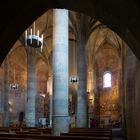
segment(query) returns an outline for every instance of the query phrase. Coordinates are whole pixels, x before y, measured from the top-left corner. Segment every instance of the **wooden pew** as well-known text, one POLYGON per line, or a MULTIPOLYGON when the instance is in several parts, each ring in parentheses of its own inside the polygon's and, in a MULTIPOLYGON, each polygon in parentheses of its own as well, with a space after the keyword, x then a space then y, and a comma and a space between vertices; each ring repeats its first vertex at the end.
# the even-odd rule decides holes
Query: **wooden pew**
POLYGON ((21 130, 21 131, 25 132, 23 131, 30 132, 37 132, 38 133, 39 132, 43 134, 51 134, 52 129, 50 128, 44 128, 46 129, 42 128, 31 128, 33 129, 29 128, 30 129, 26 128, 28 129, 25 128, 21 130))
POLYGON ((39 129, 29 130, 29 132, 41 132, 43 134, 51 134, 52 130, 51 128, 47 128, 43 129, 41 128, 37 128, 39 129))
POLYGON ((91 137, 77 136, 47 136, 43 135, 45 136, 41 135, 43 136, 35 135, 25 135, 11 134, 0 134, 0 139, 7 140, 7 139, 10 140, 14 140, 12 139, 19 140, 110 140, 109 137, 91 137))
POLYGON ((51 133, 51 129, 49 128, 44 129, 40 128, 33 127, 35 128, 29 127, 24 128, 26 127, 22 128, 16 127, 0 127, 0 132, 11 132, 9 131, 16 132, 24 131, 28 132, 26 131, 31 132, 38 132, 47 133, 51 133))
POLYGON ((10 128, 11 131, 22 131, 22 128, 10 128))
POLYGON ((41 132, 35 132, 37 131, 32 132, 28 131, 24 131, 20 132, 22 131, 18 131, 14 133, 21 135, 19 134, 26 134, 37 135, 41 135, 41 132))
POLYGON ((110 140, 111 138, 111 134, 103 133, 61 133, 61 135, 66 136, 79 136, 92 137, 109 137, 110 140))
POLYGON ((113 129, 109 128, 69 128, 72 130, 98 130, 107 131, 111 131, 113 129))
POLYGON ((26 129, 30 130, 33 129, 37 129, 37 127, 22 127, 23 130, 28 130, 26 129))
POLYGON ((26 133, 31 134, 35 134, 33 133, 38 134, 51 134, 51 130, 53 129, 49 128, 44 128, 46 129, 38 128, 22 128, 8 127, 0 127, 0 133, 6 133, 4 132, 9 133, 14 133, 21 134, 22 132, 28 134, 26 133))
POLYGON ((0 127, 0 132, 9 132, 9 129, 11 128, 7 127, 0 127))
POLYGON ((69 133, 63 133, 60 135, 73 136, 87 136, 102 137, 110 137, 111 140, 112 138, 112 129, 100 128, 102 129, 98 128, 91 128, 93 129, 85 128, 73 128, 69 130, 69 133))
POLYGON ((89 131, 100 132, 100 131, 103 132, 112 132, 112 129, 104 128, 71 128, 70 131, 80 131, 78 132, 82 131, 81 132, 85 131, 89 131))
POLYGON ((25 138, 16 138, 4 137, 5 138, 1 137, 0 136, 0 140, 35 140, 37 139, 25 138))
POLYGON ((99 128, 94 127, 96 128, 91 128, 83 127, 79 128, 75 127, 76 128, 69 128, 73 130, 79 129, 83 130, 84 129, 89 129, 87 130, 92 129, 97 130, 95 129, 102 130, 112 130, 112 128, 103 128, 97 127, 99 128))
POLYGON ((112 131, 104 131, 92 130, 93 131, 83 130, 85 131, 78 130, 74 131, 76 130, 69 130, 70 133, 79 133, 77 132, 84 133, 110 133, 111 135, 112 131))
POLYGON ((78 129, 71 129, 70 128, 69 133, 104 133, 112 135, 112 130, 110 129, 111 130, 107 129, 108 130, 104 129, 84 129, 78 128, 80 129, 76 128, 78 129))

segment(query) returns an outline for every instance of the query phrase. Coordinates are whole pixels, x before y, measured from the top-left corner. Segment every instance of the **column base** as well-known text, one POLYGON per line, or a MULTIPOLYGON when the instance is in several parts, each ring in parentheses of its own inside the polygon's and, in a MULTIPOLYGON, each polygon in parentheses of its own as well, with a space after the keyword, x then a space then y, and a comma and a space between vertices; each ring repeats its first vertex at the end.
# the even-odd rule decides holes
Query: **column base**
POLYGON ((60 136, 60 133, 68 133, 70 124, 70 117, 67 115, 56 115, 51 117, 53 117, 53 135, 56 136, 60 136))

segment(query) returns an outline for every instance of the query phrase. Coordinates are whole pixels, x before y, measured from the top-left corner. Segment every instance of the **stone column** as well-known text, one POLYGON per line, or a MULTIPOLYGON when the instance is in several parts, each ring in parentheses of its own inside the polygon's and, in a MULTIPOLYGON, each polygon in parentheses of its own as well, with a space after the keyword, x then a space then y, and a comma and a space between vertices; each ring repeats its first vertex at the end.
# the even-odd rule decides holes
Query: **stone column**
POLYGON ((86 78, 87 73, 86 70, 87 72, 86 57, 86 51, 85 47, 86 43, 85 42, 85 38, 81 35, 79 40, 78 51, 78 73, 79 79, 78 88, 77 105, 77 115, 76 126, 80 128, 81 127, 87 127, 88 123, 88 119, 87 114, 88 114, 87 105, 87 94, 86 87, 87 83, 86 78))
POLYGON ((53 14, 53 135, 60 135, 60 133, 64 132, 64 133, 68 132, 69 126, 68 107, 68 87, 69 83, 68 82, 69 80, 68 75, 69 77, 68 66, 68 10, 60 9, 54 9, 53 14))
POLYGON ((26 108, 25 114, 26 124, 27 127, 35 127, 35 109, 36 93, 36 84, 35 69, 35 49, 30 47, 28 47, 27 50, 27 93, 26 108))
POLYGON ((2 100, 2 106, 3 118, 2 116, 3 120, 2 118, 3 122, 3 126, 5 127, 9 127, 9 113, 8 98, 8 93, 9 89, 8 82, 8 69, 7 56, 4 61, 3 68, 4 73, 3 78, 3 85, 2 100))
POLYGON ((50 123, 49 127, 52 128, 52 110, 53 112, 52 108, 53 110, 52 103, 52 89, 53 91, 52 82, 52 77, 53 76, 49 77, 48 81, 48 85, 47 88, 48 86, 49 98, 49 119, 50 123))

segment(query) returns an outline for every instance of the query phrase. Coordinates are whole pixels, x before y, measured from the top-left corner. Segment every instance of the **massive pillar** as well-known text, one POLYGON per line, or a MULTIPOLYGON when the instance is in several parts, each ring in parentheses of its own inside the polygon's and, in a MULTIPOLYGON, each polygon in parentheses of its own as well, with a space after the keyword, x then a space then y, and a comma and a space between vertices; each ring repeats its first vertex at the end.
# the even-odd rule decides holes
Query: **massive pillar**
POLYGON ((35 107, 36 91, 36 85, 35 70, 35 49, 30 47, 28 47, 27 50, 27 93, 26 108, 25 116, 26 122, 26 126, 29 127, 35 127, 35 107))
POLYGON ((85 39, 83 35, 79 35, 81 36, 79 41, 78 52, 78 73, 79 79, 78 88, 77 105, 77 118, 76 123, 77 127, 87 127, 88 121, 88 120, 87 113, 88 115, 87 106, 87 96, 86 87, 87 83, 86 78, 87 71, 86 58, 86 51, 85 47, 86 43, 85 39))
POLYGON ((9 125, 9 113, 8 98, 8 88, 9 90, 8 81, 8 69, 7 56, 4 61, 3 68, 4 72, 3 81, 3 85, 2 100, 2 106, 3 118, 2 116, 3 120, 3 125, 4 127, 8 127, 9 125))
POLYGON ((68 75, 69 75, 68 68, 68 10, 60 9, 54 9, 53 14, 53 135, 60 135, 61 132, 68 132, 69 126, 68 107, 68 80, 69 82, 68 75))
POLYGON ((48 86, 49 98, 49 120, 50 124, 49 127, 52 128, 52 110, 53 112, 52 108, 53 110, 52 103, 52 89, 53 91, 52 82, 52 76, 50 76, 48 80, 48 84, 47 88, 48 86))

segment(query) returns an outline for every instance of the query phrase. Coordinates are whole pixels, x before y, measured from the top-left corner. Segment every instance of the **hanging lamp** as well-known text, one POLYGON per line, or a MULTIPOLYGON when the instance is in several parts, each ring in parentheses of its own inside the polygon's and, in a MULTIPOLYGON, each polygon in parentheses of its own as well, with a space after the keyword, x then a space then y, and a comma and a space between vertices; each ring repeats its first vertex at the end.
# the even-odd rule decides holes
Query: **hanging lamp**
POLYGON ((35 48, 41 48, 41 52, 43 48, 43 33, 40 38, 39 34, 39 30, 37 30, 37 34, 36 35, 35 25, 35 21, 33 24, 33 30, 31 27, 29 34, 27 30, 25 32, 25 46, 27 46, 27 45, 32 47, 35 48))
MULTIPOLYGON (((76 45, 73 45, 72 50, 73 54, 72 57, 73 55, 72 60, 73 67, 72 65, 73 73, 70 77, 70 83, 75 84, 77 84, 79 81, 79 79, 76 73, 76 69, 75 71, 76 67, 76 62, 75 64, 76 58, 76 45)), ((75 41, 74 44, 76 44, 75 41)))

